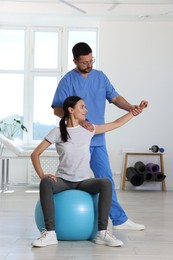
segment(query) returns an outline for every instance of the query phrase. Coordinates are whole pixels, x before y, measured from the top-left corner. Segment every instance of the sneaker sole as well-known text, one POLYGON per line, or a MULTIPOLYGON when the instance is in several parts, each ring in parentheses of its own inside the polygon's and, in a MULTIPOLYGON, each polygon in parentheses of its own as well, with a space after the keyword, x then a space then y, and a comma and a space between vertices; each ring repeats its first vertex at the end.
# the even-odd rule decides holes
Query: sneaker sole
POLYGON ((99 245, 105 245, 113 247, 121 247, 123 244, 123 242, 120 242, 116 244, 112 244, 101 241, 95 241, 93 242, 99 245))
POLYGON ((118 226, 120 227, 116 226, 118 227, 114 226, 113 229, 116 230, 128 230, 137 231, 141 231, 145 230, 145 227, 138 228, 136 227, 137 228, 131 227, 127 227, 123 226, 125 227, 121 226, 123 227, 118 226))
POLYGON ((47 244, 37 245, 32 243, 31 245, 34 247, 44 247, 52 245, 58 244, 58 241, 53 241, 55 242, 52 241, 51 243, 47 244))

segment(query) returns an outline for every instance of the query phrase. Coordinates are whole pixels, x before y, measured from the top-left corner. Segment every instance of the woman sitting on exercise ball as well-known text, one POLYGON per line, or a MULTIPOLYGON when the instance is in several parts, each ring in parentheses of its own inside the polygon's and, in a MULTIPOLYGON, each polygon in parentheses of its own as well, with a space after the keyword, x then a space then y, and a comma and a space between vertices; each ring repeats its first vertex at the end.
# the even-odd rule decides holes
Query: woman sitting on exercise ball
MULTIPOLYGON (((32 162, 37 173, 41 179, 40 186, 40 200, 43 213, 46 230, 42 232, 40 237, 32 242, 32 245, 36 247, 42 247, 58 243, 55 231, 54 208, 54 204, 53 195, 60 192, 71 189, 75 189, 85 191, 94 194, 99 193, 98 210, 98 231, 96 236, 93 241, 97 244, 112 246, 114 247, 123 245, 123 242, 107 232, 109 214, 112 198, 112 184, 107 178, 90 178, 90 152, 89 150, 91 138, 96 134, 100 134, 112 130, 121 126, 130 120, 134 115, 130 112, 129 112, 113 122, 101 125, 94 125, 94 131, 92 132, 80 126, 80 121, 85 120, 87 111, 84 101, 82 98, 75 96, 71 96, 66 99, 63 104, 64 116, 60 121, 59 127, 52 129, 43 141, 36 147, 31 156, 32 162), (59 165, 55 175, 51 174, 44 174, 43 170, 40 163, 40 155, 54 142, 59 156, 59 165)), ((140 105, 142 110, 145 106, 145 100, 140 105)))

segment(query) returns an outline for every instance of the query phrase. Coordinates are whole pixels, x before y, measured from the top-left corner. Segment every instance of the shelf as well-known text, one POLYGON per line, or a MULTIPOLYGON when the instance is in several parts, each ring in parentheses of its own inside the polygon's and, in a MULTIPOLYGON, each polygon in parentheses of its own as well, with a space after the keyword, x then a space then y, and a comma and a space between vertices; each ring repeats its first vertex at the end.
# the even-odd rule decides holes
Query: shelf
MULTIPOLYGON (((161 173, 164 174, 164 169, 163 154, 161 153, 142 153, 128 152, 130 153, 125 153, 124 166, 123 173, 122 190, 125 190, 126 181, 127 181, 126 175, 126 171, 128 162, 129 156, 150 156, 155 157, 155 156, 159 157, 160 163, 160 165, 161 173)), ((166 186, 165 179, 161 182, 162 184, 162 191, 166 192, 166 186)))

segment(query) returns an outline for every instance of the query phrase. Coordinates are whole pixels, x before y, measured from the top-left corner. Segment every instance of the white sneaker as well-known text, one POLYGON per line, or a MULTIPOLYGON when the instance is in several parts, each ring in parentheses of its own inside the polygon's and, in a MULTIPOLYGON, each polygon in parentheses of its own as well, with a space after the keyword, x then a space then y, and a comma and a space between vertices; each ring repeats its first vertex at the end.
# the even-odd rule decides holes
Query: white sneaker
POLYGON ((98 231, 96 238, 93 240, 96 244, 103 245, 105 245, 113 247, 118 247, 123 245, 123 242, 117 239, 116 238, 116 237, 111 234, 110 234, 105 230, 101 231, 98 231))
POLYGON ((116 230, 132 230, 137 231, 144 230, 145 228, 145 226, 141 224, 134 223, 134 222, 128 219, 127 221, 120 225, 117 225, 113 226, 113 229, 116 230))
POLYGON ((32 246, 37 247, 44 247, 50 245, 57 244, 58 242, 55 231, 50 231, 44 230, 41 234, 40 238, 37 239, 32 242, 32 246))

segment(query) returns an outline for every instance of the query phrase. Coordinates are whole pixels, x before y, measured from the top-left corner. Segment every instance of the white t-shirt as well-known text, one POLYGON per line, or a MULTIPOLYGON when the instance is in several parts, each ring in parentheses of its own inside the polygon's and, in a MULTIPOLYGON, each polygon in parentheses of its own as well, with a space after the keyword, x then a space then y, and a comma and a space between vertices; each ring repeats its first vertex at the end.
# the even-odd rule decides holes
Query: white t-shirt
POLYGON ((93 132, 89 131, 79 125, 79 126, 67 128, 67 130, 70 136, 67 142, 63 142, 61 139, 60 131, 59 127, 52 129, 46 137, 45 139, 49 141, 51 144, 55 143, 60 162, 58 168, 56 172, 56 176, 62 178, 66 180, 75 182, 84 180, 89 178, 90 176, 90 142, 95 132, 95 128, 93 132))

